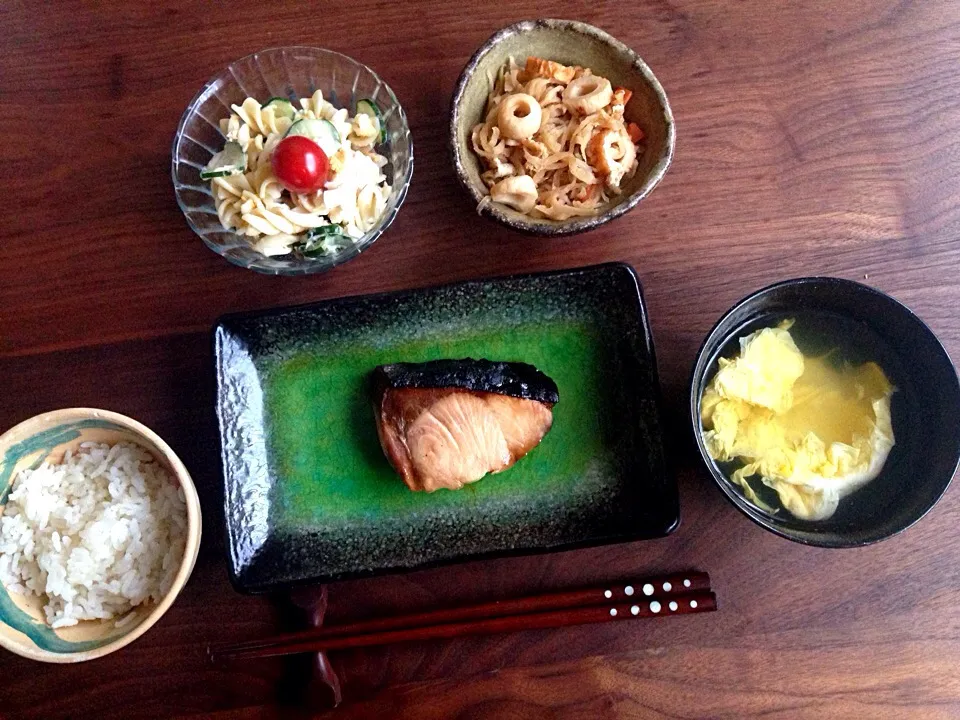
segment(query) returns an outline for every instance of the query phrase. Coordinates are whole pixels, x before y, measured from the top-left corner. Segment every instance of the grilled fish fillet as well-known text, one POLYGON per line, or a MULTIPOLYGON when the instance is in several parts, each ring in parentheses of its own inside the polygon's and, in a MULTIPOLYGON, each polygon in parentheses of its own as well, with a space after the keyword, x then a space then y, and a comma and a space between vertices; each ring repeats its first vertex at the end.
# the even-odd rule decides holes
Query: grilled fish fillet
POLYGON ((508 468, 538 445, 552 425, 552 407, 559 400, 556 384, 531 365, 466 359, 380 366, 374 373, 375 391, 374 396, 378 434, 386 456, 410 489, 431 492, 440 488, 458 489, 485 476, 508 468))

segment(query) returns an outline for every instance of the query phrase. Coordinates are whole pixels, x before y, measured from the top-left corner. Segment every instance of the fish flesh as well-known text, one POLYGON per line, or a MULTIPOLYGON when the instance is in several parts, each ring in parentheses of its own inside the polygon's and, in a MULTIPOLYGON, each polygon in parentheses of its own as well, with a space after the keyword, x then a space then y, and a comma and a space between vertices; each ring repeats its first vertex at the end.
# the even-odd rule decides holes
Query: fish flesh
POLYGON ((505 470, 537 446, 552 426, 553 418, 552 408, 559 400, 558 387, 549 377, 530 364, 468 359, 440 360, 417 364, 402 363, 380 366, 373 373, 375 410, 378 435, 386 457, 411 490, 432 492, 440 488, 458 489, 487 475, 505 470))
POLYGON ((458 489, 485 476, 505 470, 539 444, 552 425, 552 408, 559 400, 557 385, 549 378, 530 364, 464 359, 434 361, 418 364, 402 363, 380 366, 374 372, 374 398, 378 435, 387 458, 411 490, 432 492, 440 488, 458 489))

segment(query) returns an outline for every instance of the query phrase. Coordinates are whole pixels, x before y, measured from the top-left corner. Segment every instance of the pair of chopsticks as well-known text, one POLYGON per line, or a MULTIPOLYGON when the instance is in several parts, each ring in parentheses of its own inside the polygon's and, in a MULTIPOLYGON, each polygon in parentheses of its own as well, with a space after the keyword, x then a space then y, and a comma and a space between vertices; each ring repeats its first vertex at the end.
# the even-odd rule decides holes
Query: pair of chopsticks
POLYGON ((473 635, 483 635, 634 619, 664 617, 715 611, 717 604, 707 573, 691 572, 672 574, 625 583, 485 603, 469 606, 350 623, 338 626, 321 627, 266 639, 208 647, 212 662, 259 658, 434 639, 442 639, 473 635))

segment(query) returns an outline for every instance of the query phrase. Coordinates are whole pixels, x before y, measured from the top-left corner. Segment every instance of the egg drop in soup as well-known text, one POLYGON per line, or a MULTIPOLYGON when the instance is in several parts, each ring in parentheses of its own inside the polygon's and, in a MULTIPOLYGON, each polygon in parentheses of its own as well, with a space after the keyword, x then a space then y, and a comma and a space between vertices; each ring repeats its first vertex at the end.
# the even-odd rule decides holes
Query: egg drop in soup
POLYGON ((720 358, 718 371, 702 395, 701 406, 703 441, 713 460, 743 464, 731 474, 731 481, 740 487, 748 500, 765 511, 776 511, 761 499, 749 481, 755 478, 776 492, 782 507, 797 518, 814 521, 829 519, 842 499, 877 478, 895 443, 891 415, 891 397, 895 389, 877 363, 867 362, 858 365, 842 362, 834 351, 818 356, 804 356, 791 334, 792 319, 773 327, 764 328, 740 339, 740 355, 732 359, 720 358))

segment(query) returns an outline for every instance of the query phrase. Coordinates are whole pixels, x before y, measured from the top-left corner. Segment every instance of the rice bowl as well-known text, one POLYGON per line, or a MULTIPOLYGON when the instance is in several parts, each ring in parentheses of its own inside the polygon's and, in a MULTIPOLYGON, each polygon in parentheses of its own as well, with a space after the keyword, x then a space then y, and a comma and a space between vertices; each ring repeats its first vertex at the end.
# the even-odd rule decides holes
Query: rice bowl
POLYGON ((137 421, 108 411, 79 408, 51 412, 31 418, 0 435, 0 647, 35 660, 59 663, 81 662, 111 653, 143 635, 169 608, 190 577, 199 550, 201 519, 197 492, 183 463, 161 438, 137 421))

